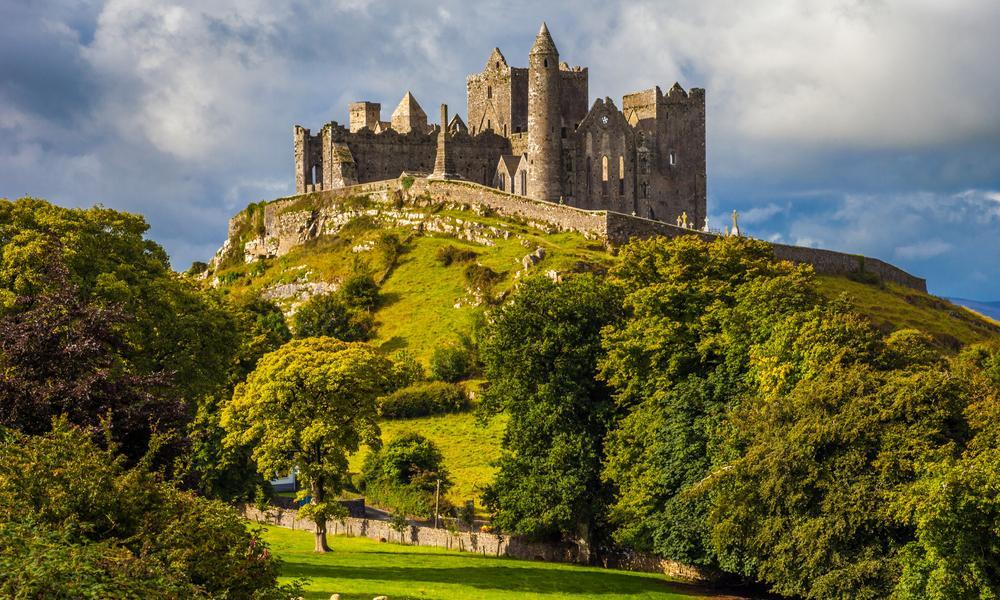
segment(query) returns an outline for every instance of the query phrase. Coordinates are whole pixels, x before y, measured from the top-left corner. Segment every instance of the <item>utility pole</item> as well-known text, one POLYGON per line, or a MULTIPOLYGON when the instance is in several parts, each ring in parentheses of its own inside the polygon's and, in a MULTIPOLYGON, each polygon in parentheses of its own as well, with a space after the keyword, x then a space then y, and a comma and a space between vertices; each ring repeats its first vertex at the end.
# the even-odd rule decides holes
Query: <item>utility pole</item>
POLYGON ((435 502, 434 525, 435 530, 438 528, 439 512, 439 502, 440 486, 441 480, 437 478, 436 483, 435 502))

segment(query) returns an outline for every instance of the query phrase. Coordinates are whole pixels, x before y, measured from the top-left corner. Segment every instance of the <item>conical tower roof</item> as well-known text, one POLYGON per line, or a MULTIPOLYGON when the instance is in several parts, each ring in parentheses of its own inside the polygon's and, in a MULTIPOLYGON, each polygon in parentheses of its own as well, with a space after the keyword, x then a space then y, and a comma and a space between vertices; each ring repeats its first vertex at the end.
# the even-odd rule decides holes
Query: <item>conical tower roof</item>
POLYGON ((530 53, 533 55, 537 54, 558 55, 558 51, 545 22, 543 22, 530 53))

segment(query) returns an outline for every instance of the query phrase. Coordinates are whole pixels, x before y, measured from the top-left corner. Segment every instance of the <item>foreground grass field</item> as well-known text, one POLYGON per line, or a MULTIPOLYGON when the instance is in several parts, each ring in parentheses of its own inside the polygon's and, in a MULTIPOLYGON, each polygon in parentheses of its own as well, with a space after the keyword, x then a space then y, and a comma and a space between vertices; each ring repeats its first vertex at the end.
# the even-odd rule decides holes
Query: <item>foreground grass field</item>
POLYGON ((441 549, 381 543, 369 539, 338 536, 330 538, 331 553, 318 555, 313 552, 313 536, 309 532, 267 527, 264 536, 274 553, 283 560, 282 581, 309 577, 305 598, 327 599, 334 593, 340 593, 342 600, 369 600, 378 595, 387 595, 390 600, 423 599, 497 600, 504 599, 576 599, 595 598, 608 599, 692 600, 698 598, 716 597, 687 584, 669 581, 661 575, 618 571, 568 565, 490 557, 441 549))

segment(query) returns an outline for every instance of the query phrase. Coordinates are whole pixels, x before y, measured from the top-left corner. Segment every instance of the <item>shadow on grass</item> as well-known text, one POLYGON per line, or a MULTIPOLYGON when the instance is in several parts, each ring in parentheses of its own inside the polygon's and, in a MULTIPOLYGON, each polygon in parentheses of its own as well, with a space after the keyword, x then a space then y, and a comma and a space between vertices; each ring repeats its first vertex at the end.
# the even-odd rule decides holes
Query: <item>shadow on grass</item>
POLYGON ((359 567, 297 563, 288 556, 282 569, 282 576, 318 578, 371 580, 387 582, 424 582, 430 584, 451 584, 505 592, 578 594, 587 597, 604 594, 635 595, 652 592, 686 594, 696 594, 703 597, 737 598, 692 584, 679 583, 609 571, 593 571, 547 568, 527 562, 516 567, 490 566, 447 567, 443 568, 384 566, 359 567))

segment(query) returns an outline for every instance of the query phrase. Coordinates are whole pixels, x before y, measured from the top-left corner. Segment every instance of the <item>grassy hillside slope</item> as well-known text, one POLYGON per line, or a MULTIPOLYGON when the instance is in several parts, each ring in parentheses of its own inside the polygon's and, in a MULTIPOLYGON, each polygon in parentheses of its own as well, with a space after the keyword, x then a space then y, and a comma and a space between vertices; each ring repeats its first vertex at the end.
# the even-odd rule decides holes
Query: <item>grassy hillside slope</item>
MULTIPOLYGON (((368 216, 358 217, 334 235, 323 236, 298 247, 282 257, 228 267, 216 272, 221 289, 238 297, 269 292, 289 312, 303 297, 300 292, 312 284, 335 284, 353 272, 366 270, 381 284, 382 300, 376 311, 377 337, 374 342, 387 351, 406 350, 426 365, 436 347, 471 333, 475 320, 485 304, 498 301, 524 273, 523 258, 543 247, 544 259, 527 269, 532 272, 604 271, 618 260, 600 244, 575 233, 551 233, 517 222, 464 211, 427 207, 407 207, 407 211, 424 213, 429 217, 456 225, 450 233, 418 232, 411 226, 387 226, 368 216), (485 297, 474 288, 465 272, 475 263, 494 271, 498 277, 485 297), (436 256, 446 246, 475 253, 473 260, 444 265, 436 256), (486 240, 467 235, 471 228, 490 228, 492 237, 486 240), (457 239, 456 235, 472 238, 492 245, 457 239)), ((1000 331, 997 325, 967 310, 938 298, 894 285, 878 286, 836 277, 818 277, 821 292, 832 298, 846 294, 859 310, 887 330, 911 327, 924 330, 949 349, 986 339, 1000 331)), ((499 456, 503 421, 497 420, 481 428, 470 413, 383 423, 383 438, 387 440, 408 429, 428 436, 440 446, 457 485, 448 496, 455 503, 479 497, 482 486, 492 478, 493 469, 489 464, 499 456)), ((354 471, 361 465, 361 454, 351 460, 354 471)))
POLYGON ((839 277, 819 276, 818 281, 820 291, 830 299, 845 295, 856 308, 880 327, 888 331, 904 328, 914 328, 924 331, 933 337, 943 346, 955 351, 962 346, 985 340, 1000 333, 1000 327, 997 323, 963 307, 934 296, 892 284, 878 285, 862 283, 839 277))

